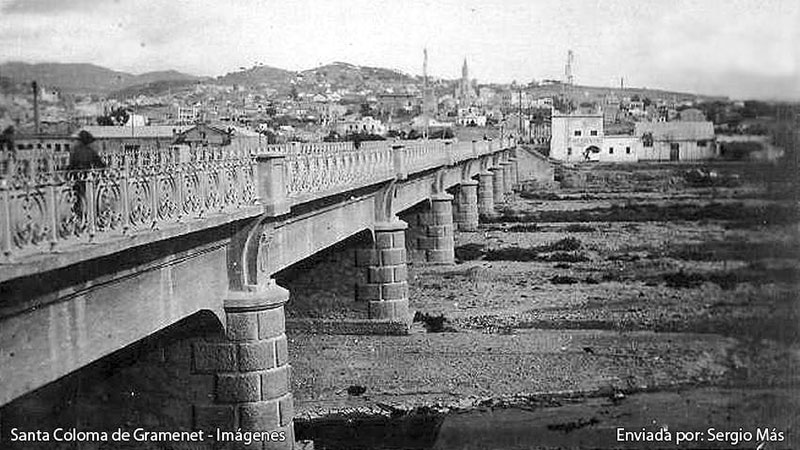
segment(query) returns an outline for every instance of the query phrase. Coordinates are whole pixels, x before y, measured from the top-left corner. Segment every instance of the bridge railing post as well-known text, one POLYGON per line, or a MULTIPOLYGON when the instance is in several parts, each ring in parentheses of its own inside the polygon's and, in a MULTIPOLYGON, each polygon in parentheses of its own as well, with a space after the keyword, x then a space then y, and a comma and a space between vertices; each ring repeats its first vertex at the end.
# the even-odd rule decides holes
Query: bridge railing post
POLYGON ((286 190, 286 174, 287 170, 286 163, 286 155, 278 153, 263 153, 256 156, 256 174, 257 194, 260 202, 264 207, 265 214, 269 216, 278 216, 289 212, 290 207, 286 190))
POLYGON ((452 141, 446 141, 444 142, 444 146, 446 161, 446 165, 448 166, 452 166, 455 162, 456 160, 453 153, 454 153, 453 144, 452 146, 452 141))
POLYGON ((393 144, 391 147, 393 152, 394 168, 395 174, 397 179, 400 180, 406 179, 408 174, 406 160, 406 153, 405 148, 403 144, 393 144))

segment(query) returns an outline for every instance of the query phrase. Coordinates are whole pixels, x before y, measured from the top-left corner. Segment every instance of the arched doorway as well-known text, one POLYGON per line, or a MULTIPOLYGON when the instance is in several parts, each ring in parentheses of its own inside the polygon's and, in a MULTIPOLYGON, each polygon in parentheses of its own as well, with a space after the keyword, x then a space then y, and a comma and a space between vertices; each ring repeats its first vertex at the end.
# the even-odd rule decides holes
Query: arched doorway
MULTIPOLYGON (((583 153, 584 159, 585 161, 589 161, 593 159, 591 155, 599 155, 601 150, 597 146, 591 145, 585 149, 583 153)), ((594 158, 595 160, 598 158, 594 158)))

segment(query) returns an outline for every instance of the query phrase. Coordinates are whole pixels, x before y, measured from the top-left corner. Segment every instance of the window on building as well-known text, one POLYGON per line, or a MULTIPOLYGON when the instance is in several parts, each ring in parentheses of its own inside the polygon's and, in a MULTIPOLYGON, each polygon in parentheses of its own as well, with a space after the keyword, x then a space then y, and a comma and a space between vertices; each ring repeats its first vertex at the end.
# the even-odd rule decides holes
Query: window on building
POLYGON ((582 135, 582 131, 580 130, 575 130, 574 132, 574 136, 580 136, 582 135))
POLYGON ((70 149, 70 144, 66 143, 64 145, 64 149, 65 151, 69 151, 70 149))
POLYGON ((609 147, 609 154, 613 154, 614 153, 614 149, 613 147, 609 147))
POLYGON ((643 145, 645 147, 653 147, 653 138, 652 133, 644 133, 642 137, 643 145))
POLYGON ((591 130, 590 133, 591 136, 596 136, 598 135, 598 131, 596 130, 591 130))
POLYGON ((567 149, 567 155, 572 155, 572 148, 570 147, 568 148, 567 149))
POLYGON ((631 153, 631 149, 630 147, 626 147, 626 154, 630 154, 631 153))
POLYGON ((61 145, 60 143, 56 143, 55 146, 55 151, 60 151, 61 149, 61 145))
POLYGON ((706 147, 706 141, 698 141, 697 144, 698 147, 706 147))

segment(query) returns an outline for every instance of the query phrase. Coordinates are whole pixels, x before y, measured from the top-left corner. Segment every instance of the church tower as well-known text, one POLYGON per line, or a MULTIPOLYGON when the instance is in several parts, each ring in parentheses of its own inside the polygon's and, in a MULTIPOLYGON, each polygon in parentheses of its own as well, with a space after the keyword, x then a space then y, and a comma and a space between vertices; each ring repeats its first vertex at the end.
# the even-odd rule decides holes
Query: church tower
POLYGON ((459 91, 457 96, 460 107, 469 107, 472 102, 472 89, 470 81, 469 76, 468 66, 466 56, 462 66, 462 76, 459 85, 459 91))

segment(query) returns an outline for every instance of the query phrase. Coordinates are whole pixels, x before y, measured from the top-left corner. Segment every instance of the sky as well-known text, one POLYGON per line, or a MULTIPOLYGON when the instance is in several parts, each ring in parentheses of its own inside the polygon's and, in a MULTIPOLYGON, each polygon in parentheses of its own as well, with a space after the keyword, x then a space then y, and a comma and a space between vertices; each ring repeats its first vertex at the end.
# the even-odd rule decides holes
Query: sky
POLYGON ((669 89, 739 98, 800 99, 800 0, 294 0, 0 0, 0 62, 84 62, 133 73, 172 69, 197 75, 216 76, 258 63, 298 71, 337 61, 396 69, 412 74, 422 74, 423 48, 428 48, 430 75, 447 78, 460 77, 463 60, 468 60, 470 75, 481 83, 562 79, 568 49, 576 54, 573 68, 576 84, 617 87, 623 77, 626 86, 669 89))

